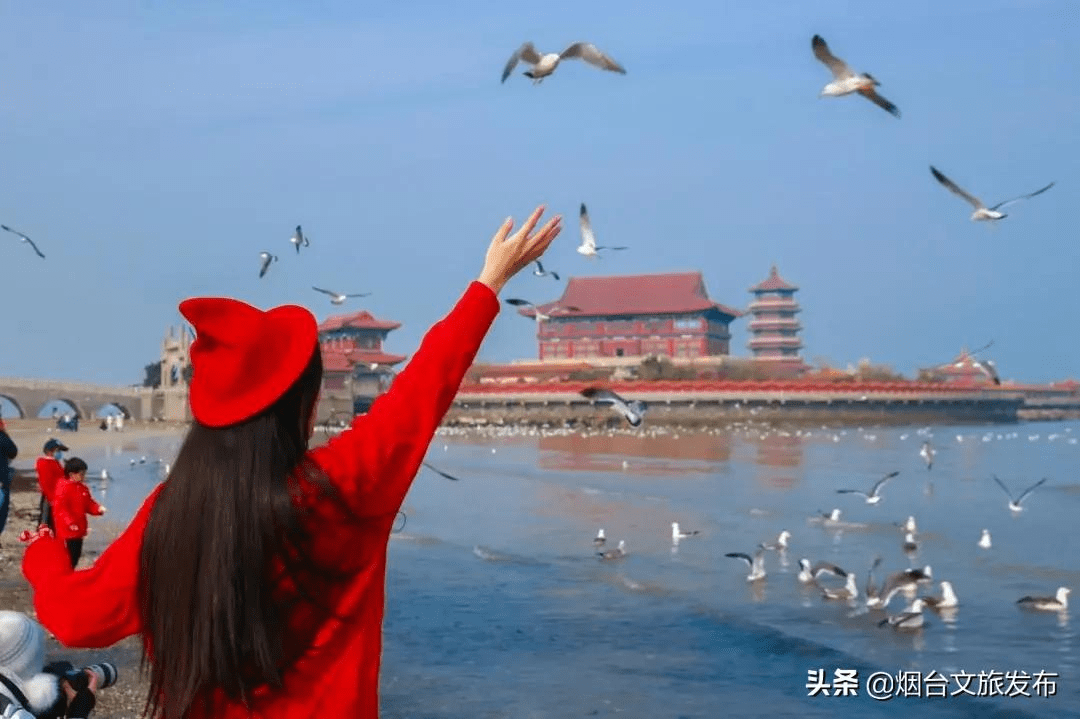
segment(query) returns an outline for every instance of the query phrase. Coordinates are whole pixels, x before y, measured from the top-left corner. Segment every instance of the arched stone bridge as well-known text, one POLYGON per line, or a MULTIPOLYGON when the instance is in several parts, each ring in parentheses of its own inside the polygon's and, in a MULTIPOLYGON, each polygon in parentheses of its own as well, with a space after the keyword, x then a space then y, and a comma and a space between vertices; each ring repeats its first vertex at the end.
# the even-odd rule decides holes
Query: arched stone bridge
POLYGON ((143 419, 144 396, 148 400, 151 390, 140 387, 120 387, 76 382, 0 377, 0 397, 13 403, 22 418, 36 418, 42 409, 51 402, 60 401, 68 404, 80 419, 94 416, 99 410, 108 405, 115 405, 134 419, 143 419))

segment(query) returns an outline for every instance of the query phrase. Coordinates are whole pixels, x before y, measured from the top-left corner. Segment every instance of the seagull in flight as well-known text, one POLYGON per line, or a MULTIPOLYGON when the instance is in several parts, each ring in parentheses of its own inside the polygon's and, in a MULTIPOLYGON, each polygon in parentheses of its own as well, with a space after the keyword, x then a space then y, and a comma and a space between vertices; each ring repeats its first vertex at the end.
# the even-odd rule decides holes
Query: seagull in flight
POLYGON ((443 471, 433 466, 424 460, 421 465, 449 480, 456 481, 460 481, 458 477, 454 476, 443 471))
POLYGON ((996 385, 1000 385, 1001 381, 996 369, 994 362, 988 359, 975 363, 978 368, 991 379, 992 382, 996 385))
POLYGON ((0 224, 0 229, 14 234, 20 237, 23 242, 28 243, 38 256, 44 260, 45 256, 31 239, 26 235, 5 225, 0 224))
POLYGON ((551 276, 554 280, 558 281, 560 279, 558 274, 554 271, 545 271, 545 270, 542 264, 539 260, 536 260, 535 263, 537 267, 533 272, 534 275, 540 277, 547 276, 551 276))
POLYGON ((838 493, 854 493, 863 495, 867 504, 876 504, 881 500, 880 489, 888 480, 898 475, 900 471, 895 471, 885 475, 874 484, 869 493, 864 492, 860 490, 846 489, 840 489, 835 491, 838 493))
POLYGON ((541 55, 536 49, 532 42, 525 42, 513 54, 506 64, 500 81, 505 83, 519 62, 525 62, 533 66, 522 75, 532 79, 534 85, 539 84, 546 77, 552 74, 562 59, 580 59, 600 69, 626 74, 625 69, 611 58, 602 52, 593 44, 582 42, 574 42, 561 53, 549 53, 541 55))
POLYGON ((615 247, 607 246, 597 246, 588 215, 586 205, 582 203, 580 209, 580 225, 582 240, 582 244, 577 248, 577 252, 592 259, 599 257, 598 250, 624 250, 628 247, 620 246, 615 247))
POLYGON ((295 245, 297 254, 298 252, 299 254, 301 246, 305 247, 309 246, 309 239, 302 231, 301 225, 297 225, 294 233, 290 240, 291 243, 295 245))
POLYGON ((312 289, 318 292, 329 295, 331 298, 331 304, 336 305, 341 305, 349 298, 356 298, 369 296, 371 293, 343 294, 312 286, 312 289))
POLYGON ((881 83, 868 73, 858 75, 842 60, 832 54, 823 38, 819 34, 812 37, 812 49, 815 57, 827 66, 835 78, 821 90, 820 96, 842 96, 856 92, 896 117, 900 117, 901 113, 895 105, 877 93, 875 88, 881 83))
POLYGON ((265 276, 272 262, 277 261, 278 257, 268 252, 264 251, 259 254, 260 260, 260 266, 259 277, 261 278, 265 276))
POLYGON ((1019 201, 1032 198, 1046 191, 1055 185, 1054 181, 1032 193, 1010 199, 988 207, 979 199, 961 188, 935 168, 930 166, 932 174, 942 185, 974 206, 975 210, 969 218, 973 221, 994 221, 1004 219, 1008 215, 1000 212, 1001 208, 1019 201))
POLYGON ((1047 481, 1047 478, 1043 478, 1023 491, 1019 496, 1014 498, 1011 492, 1002 481, 994 474, 993 478, 1006 494, 1009 498, 1009 509, 1015 512, 1019 512, 1023 510, 1021 503, 1032 491, 1047 481))
MULTIPOLYGON (((532 308, 537 323, 551 318, 551 315, 542 313, 535 304, 526 300, 518 298, 509 298, 504 300, 509 304, 521 307, 527 307, 532 308)), ((561 307, 555 306, 548 311, 551 312, 559 311, 563 312, 577 312, 581 309, 575 306, 561 307)))
POLYGON ((758 549, 755 553, 753 557, 744 553, 725 553, 725 557, 740 559, 746 562, 750 568, 750 573, 747 577, 747 581, 753 582, 765 578, 766 574, 764 566, 764 561, 765 549, 760 544, 758 549))
POLYGON ((581 395, 595 402, 602 403, 610 403, 628 422, 631 426, 636 427, 641 425, 644 413, 647 407, 645 403, 639 400, 627 401, 619 395, 611 390, 595 387, 590 387, 580 391, 581 395))
POLYGON ((796 578, 801 582, 806 583, 816 582, 818 578, 821 574, 828 573, 838 577, 845 578, 849 575, 847 572, 836 565, 828 562, 820 561, 812 566, 807 558, 801 558, 798 563, 800 567, 800 571, 796 578))

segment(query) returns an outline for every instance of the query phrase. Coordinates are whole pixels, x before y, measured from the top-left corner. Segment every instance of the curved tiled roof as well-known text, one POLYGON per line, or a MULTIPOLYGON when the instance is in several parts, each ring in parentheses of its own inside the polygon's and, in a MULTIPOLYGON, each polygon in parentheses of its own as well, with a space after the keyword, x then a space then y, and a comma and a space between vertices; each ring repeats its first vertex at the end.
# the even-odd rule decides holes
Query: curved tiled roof
POLYGON ((377 320, 368 311, 362 311, 352 314, 331 316, 318 325, 319 332, 333 331, 345 328, 391 330, 399 328, 401 323, 377 320))
MULTIPOLYGON (((742 311, 709 300, 701 272, 684 272, 632 276, 570 277, 561 299, 538 306, 546 314, 550 309, 574 307, 578 310, 568 314, 586 316, 614 316, 686 313, 714 309, 734 319, 743 315, 742 311)), ((530 309, 522 309, 519 313, 532 316, 530 309)))
POLYGON ((359 350, 343 351, 331 349, 324 349, 322 353, 323 366, 324 372, 349 372, 355 366, 360 364, 373 363, 393 365, 401 362, 407 357, 389 354, 376 350, 359 350))
POLYGON ((749 292, 758 292, 782 290, 794 291, 800 288, 788 282, 779 276, 777 268, 774 264, 771 269, 769 277, 765 280, 750 288, 749 292))

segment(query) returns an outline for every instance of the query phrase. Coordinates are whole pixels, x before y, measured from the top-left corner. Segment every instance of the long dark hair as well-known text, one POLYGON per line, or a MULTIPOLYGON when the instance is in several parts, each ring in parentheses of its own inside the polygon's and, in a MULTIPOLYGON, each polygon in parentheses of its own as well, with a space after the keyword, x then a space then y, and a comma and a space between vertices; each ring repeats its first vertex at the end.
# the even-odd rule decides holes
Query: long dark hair
POLYGON ((232 700, 249 704, 251 690, 260 685, 280 686, 287 663, 284 630, 287 608, 275 599, 268 573, 273 558, 300 560, 307 535, 296 497, 298 474, 313 475, 306 460, 309 424, 317 401, 322 375, 322 358, 317 346, 308 365, 294 385, 271 407, 246 421, 223 428, 211 428, 194 421, 150 514, 141 545, 139 595, 144 637, 143 668, 149 665, 150 687, 146 708, 150 716, 166 719, 186 719, 195 708, 208 709, 217 690, 232 700))

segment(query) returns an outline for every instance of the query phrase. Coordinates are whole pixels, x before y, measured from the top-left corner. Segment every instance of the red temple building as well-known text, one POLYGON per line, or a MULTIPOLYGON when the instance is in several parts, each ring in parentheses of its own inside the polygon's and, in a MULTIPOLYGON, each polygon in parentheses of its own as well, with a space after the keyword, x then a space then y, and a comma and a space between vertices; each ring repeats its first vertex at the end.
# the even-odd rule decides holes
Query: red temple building
POLYGON ((803 347, 798 335, 802 328, 796 316, 801 310, 793 295, 799 288, 783 279, 774 264, 768 278, 749 289, 755 296, 748 310, 754 316, 748 326, 751 336, 748 346, 756 360, 779 364, 804 366, 799 351, 803 347))
MULTIPOLYGON (((557 301, 538 306, 541 317, 537 324, 538 355, 541 362, 591 361, 624 358, 639 360, 649 356, 690 359, 728 355, 730 342, 729 323, 744 313, 709 299, 700 271, 649 275, 570 278, 562 296, 557 301)), ((536 317, 531 309, 521 309, 520 314, 536 317)))
POLYGON ((355 314, 331 316, 319 325, 319 338, 324 368, 323 390, 324 394, 351 398, 355 409, 357 404, 367 404, 385 390, 394 366, 405 360, 405 356, 388 354, 382 351, 382 344, 389 332, 400 327, 400 323, 375 319, 369 312, 362 311, 355 314))

